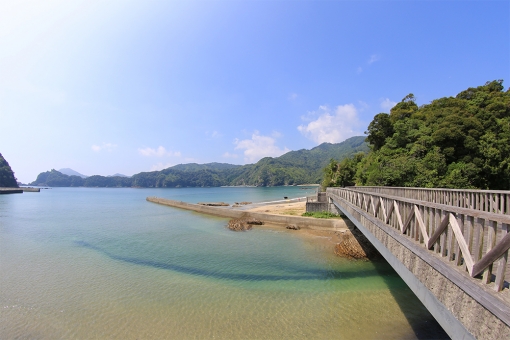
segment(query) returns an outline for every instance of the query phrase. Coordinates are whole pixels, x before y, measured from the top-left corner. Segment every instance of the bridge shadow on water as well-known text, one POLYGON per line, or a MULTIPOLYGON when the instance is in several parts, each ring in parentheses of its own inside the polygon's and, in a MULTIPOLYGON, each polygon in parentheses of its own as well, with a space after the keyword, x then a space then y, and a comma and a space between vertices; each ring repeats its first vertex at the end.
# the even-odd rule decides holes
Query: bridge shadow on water
POLYGON ((233 273, 182 265, 169 262, 162 262, 141 257, 132 257, 113 253, 108 250, 85 241, 74 241, 75 245, 96 251, 113 260, 136 265, 172 271, 195 276, 235 281, 292 281, 345 279, 375 276, 382 277, 392 295, 404 314, 413 330, 413 333, 404 339, 450 339, 434 318, 427 310, 419 300, 410 290, 394 270, 376 250, 369 243, 360 232, 354 230, 353 234, 367 254, 371 254, 370 259, 374 264, 374 269, 359 271, 343 271, 339 270, 306 268, 275 263, 271 266, 281 273, 288 273, 271 275, 252 273, 233 273), (403 294, 402 290, 404 286, 409 290, 409 294, 403 294), (428 314, 428 318, 423 316, 428 314))
POLYGON ((136 265, 166 270, 172 271, 189 275, 225 280, 236 281, 288 281, 321 280, 346 279, 375 276, 379 276, 380 272, 377 269, 360 271, 345 271, 326 269, 304 268, 285 264, 273 263, 271 267, 284 274, 275 275, 248 273, 234 273, 225 271, 181 265, 175 263, 158 261, 141 257, 133 257, 116 254, 105 249, 85 241, 73 241, 76 246, 87 248, 98 252, 113 260, 136 265))
POLYGON ((451 339, 422 303, 407 286, 391 266, 377 250, 370 243, 360 231, 355 226, 349 226, 353 235, 373 263, 378 275, 383 278, 390 292, 408 321, 413 330, 414 334, 404 338, 415 338, 423 340, 428 339, 451 339), (409 290, 409 294, 402 294, 402 290, 403 284, 409 290), (428 314, 428 318, 423 316, 428 314))

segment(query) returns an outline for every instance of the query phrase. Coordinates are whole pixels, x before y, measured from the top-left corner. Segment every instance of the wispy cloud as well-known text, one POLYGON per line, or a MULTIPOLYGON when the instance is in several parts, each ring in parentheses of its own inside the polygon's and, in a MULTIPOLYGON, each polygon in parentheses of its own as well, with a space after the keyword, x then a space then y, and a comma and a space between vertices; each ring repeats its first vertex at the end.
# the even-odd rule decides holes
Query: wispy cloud
POLYGON ((96 152, 99 152, 103 150, 111 152, 112 151, 116 148, 117 148, 117 146, 116 144, 108 143, 103 143, 100 145, 92 145, 91 149, 96 152))
POLYGON ((297 127, 298 130, 306 137, 319 144, 326 142, 333 143, 341 142, 350 137, 362 134, 359 130, 361 126, 356 107, 352 104, 347 104, 345 105, 339 105, 333 110, 327 106, 320 106, 318 110, 314 112, 310 112, 307 117, 303 117, 304 120, 311 120, 308 124, 304 124, 297 127), (313 120, 309 117, 317 117, 313 120))
POLYGON ((169 156, 180 157, 181 155, 182 154, 178 151, 174 152, 168 151, 162 146, 157 147, 159 148, 154 149, 149 147, 143 148, 138 148, 138 153, 143 156, 150 157, 154 157, 152 156, 159 157, 169 156))
POLYGON ((293 101, 297 99, 298 97, 299 96, 295 93, 291 93, 290 95, 289 93, 288 100, 293 101))
POLYGON ((372 55, 371 56, 368 62, 369 65, 375 62, 380 60, 380 55, 374 54, 372 55))
POLYGON ((215 130, 213 131, 206 131, 206 135, 211 138, 214 139, 219 138, 223 136, 224 135, 219 132, 215 130))
POLYGON ((398 103, 392 101, 388 98, 383 98, 385 99, 381 99, 380 107, 387 112, 388 112, 398 103))
POLYGON ((249 163, 253 163, 259 160, 264 157, 276 157, 281 155, 291 150, 286 147, 282 149, 275 145, 276 139, 281 135, 277 132, 273 132, 273 137, 260 135, 260 134, 257 130, 252 134, 251 139, 247 139, 241 140, 235 139, 234 144, 236 145, 235 150, 244 150, 244 158, 245 162, 249 163))
POLYGON ((238 158, 238 155, 237 154, 233 154, 228 152, 226 152, 221 156, 224 158, 233 159, 238 158))
POLYGON ((362 67, 358 67, 357 69, 357 73, 359 74, 363 72, 363 68, 362 67))

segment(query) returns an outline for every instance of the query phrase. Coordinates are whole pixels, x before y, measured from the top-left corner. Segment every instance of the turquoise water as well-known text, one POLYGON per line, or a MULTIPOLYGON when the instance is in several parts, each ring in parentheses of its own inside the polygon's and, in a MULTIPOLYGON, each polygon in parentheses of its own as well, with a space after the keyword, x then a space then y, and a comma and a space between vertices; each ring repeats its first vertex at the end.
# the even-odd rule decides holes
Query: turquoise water
POLYGON ((386 262, 350 261, 336 257, 320 238, 306 238, 284 229, 257 228, 248 232, 236 233, 226 229, 227 220, 146 202, 146 196, 155 196, 195 203, 200 201, 259 202, 311 195, 315 189, 304 190, 299 187, 274 188, 204 188, 154 189, 56 188, 34 193, 0 195, 0 338, 158 339, 173 338, 265 339, 288 338, 383 339, 445 338, 445 333, 386 262))

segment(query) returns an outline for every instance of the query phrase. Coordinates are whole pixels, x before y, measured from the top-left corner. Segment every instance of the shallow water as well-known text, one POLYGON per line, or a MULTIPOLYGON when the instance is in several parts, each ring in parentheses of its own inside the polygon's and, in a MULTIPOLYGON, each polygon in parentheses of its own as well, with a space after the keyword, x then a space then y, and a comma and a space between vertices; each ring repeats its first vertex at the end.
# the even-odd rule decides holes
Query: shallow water
POLYGON ((398 276, 386 262, 349 261, 334 256, 331 249, 325 249, 322 243, 300 237, 291 232, 257 229, 242 233, 232 232, 225 227, 228 220, 145 202, 146 196, 156 196, 196 203, 200 201, 255 202, 310 195, 314 190, 303 190, 297 186, 276 188, 96 189, 86 188, 62 188, 0 197, 0 338, 35 338, 39 339, 74 338, 162 339, 167 338, 273 339, 280 338, 383 339, 445 338, 444 332, 398 276))

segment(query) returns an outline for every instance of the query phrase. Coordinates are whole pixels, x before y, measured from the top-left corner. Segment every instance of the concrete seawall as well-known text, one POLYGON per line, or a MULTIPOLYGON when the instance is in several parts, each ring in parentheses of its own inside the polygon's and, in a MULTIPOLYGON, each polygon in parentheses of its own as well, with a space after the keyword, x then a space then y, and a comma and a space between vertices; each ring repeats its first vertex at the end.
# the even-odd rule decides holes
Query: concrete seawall
POLYGON ((244 210, 239 210, 228 207, 221 207, 207 206, 166 199, 155 197, 147 197, 146 200, 150 202, 193 211, 205 214, 229 218, 254 218, 265 222, 289 225, 295 225, 304 228, 322 230, 343 230, 347 229, 347 223, 342 219, 321 219, 306 217, 270 214, 257 212, 252 212, 244 210))
POLYGON ((4 187, 0 188, 0 194, 10 194, 14 193, 33 192, 40 192, 40 188, 26 187, 21 187, 17 188, 11 187, 4 187))

